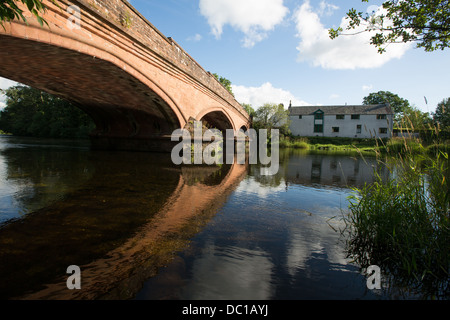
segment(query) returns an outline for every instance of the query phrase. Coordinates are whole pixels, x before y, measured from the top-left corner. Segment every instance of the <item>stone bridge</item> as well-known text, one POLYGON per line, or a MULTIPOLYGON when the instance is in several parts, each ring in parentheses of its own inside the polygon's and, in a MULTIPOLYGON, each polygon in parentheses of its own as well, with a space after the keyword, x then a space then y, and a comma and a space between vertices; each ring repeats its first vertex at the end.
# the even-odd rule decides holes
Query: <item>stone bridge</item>
POLYGON ((92 117, 97 127, 91 135, 93 147, 129 150, 158 151, 169 151, 172 146, 170 135, 176 128, 184 128, 191 119, 207 122, 209 126, 222 130, 248 128, 250 124, 249 116, 242 107, 211 73, 207 72, 172 39, 166 37, 125 0, 59 0, 57 7, 49 1, 43 1, 48 7, 43 16, 49 25, 40 26, 36 19, 25 9, 27 23, 17 20, 5 24, 5 29, 0 28, 0 76, 31 86, 64 98, 72 102, 92 117))

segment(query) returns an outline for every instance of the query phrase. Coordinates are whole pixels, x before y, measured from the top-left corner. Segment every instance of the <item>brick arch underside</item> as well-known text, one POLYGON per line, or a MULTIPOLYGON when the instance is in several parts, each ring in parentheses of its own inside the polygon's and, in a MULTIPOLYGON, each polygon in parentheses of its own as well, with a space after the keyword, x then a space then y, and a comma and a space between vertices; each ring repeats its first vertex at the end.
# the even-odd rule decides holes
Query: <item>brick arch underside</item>
POLYGON ((91 135, 94 137, 146 139, 171 134, 173 130, 180 127, 180 121, 175 113, 168 103, 146 85, 119 67, 107 61, 72 50, 39 42, 7 36, 0 36, 0 76, 37 88, 68 100, 72 102, 92 117, 97 127, 91 135))
POLYGON ((222 131, 224 131, 228 129, 234 129, 231 121, 224 112, 220 111, 214 111, 208 113, 201 117, 200 121, 201 121, 206 124, 207 127, 212 128, 218 129, 222 131))

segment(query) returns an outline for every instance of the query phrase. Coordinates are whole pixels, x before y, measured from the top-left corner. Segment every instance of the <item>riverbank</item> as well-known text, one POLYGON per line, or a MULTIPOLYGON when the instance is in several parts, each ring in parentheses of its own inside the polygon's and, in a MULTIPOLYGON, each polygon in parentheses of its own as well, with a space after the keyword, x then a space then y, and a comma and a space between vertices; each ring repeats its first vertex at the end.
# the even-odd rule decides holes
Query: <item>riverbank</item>
POLYGON ((315 151, 350 152, 356 152, 366 154, 392 153, 427 154, 432 154, 438 151, 450 152, 450 141, 444 141, 432 142, 427 144, 418 139, 393 138, 389 139, 361 139, 330 137, 281 137, 279 147, 284 148, 301 149, 311 151, 315 151))

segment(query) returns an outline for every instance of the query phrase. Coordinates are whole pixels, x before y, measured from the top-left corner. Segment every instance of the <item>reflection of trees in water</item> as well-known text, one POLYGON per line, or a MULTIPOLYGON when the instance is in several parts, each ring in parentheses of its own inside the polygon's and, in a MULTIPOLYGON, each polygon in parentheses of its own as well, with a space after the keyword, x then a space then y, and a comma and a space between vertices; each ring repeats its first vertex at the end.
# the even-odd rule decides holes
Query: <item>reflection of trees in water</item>
POLYGON ((183 166, 181 170, 183 177, 184 181, 189 185, 194 185, 198 183, 203 183, 201 184, 212 186, 220 184, 221 182, 226 176, 230 172, 231 165, 224 164, 220 166, 212 165, 214 166, 200 165, 191 165, 183 166))
POLYGON ((17 208, 17 212, 25 214, 44 207, 57 200, 62 200, 63 196, 85 183, 92 176, 93 168, 88 159, 88 153, 82 150, 78 151, 69 150, 63 151, 56 148, 11 148, 0 151, 0 156, 4 161, 6 168, 4 184, 5 183, 9 186, 7 187, 18 191, 13 193, 14 202, 17 208))
POLYGON ((24 289, 39 288, 40 283, 44 283, 58 274, 65 274, 65 268, 72 264, 84 264, 101 255, 123 242, 140 226, 154 215, 177 186, 179 178, 179 171, 164 170, 162 163, 152 158, 136 154, 121 154, 91 153, 77 157, 77 152, 55 151, 32 151, 28 149, 29 157, 32 161, 26 161, 22 152, 8 152, 8 175, 22 173, 21 179, 27 179, 27 183, 37 187, 30 198, 19 198, 23 207, 32 208, 29 203, 38 202, 34 199, 39 196, 39 185, 49 177, 56 180, 58 176, 64 181, 48 188, 56 194, 64 195, 64 199, 31 213, 19 221, 10 223, 1 228, 0 237, 0 274, 9 280, 0 282, 0 297, 10 297, 24 293, 24 289), (74 186, 68 187, 67 194, 58 188, 58 185, 70 184, 71 178, 83 173, 87 167, 91 178, 83 184, 81 179, 74 179, 74 186), (77 181, 78 189, 73 191, 77 181))
MULTIPOLYGON (((104 279, 103 288, 91 288, 90 298, 99 297, 109 290, 122 297, 123 292, 118 292, 110 285, 122 275, 127 279, 133 271, 133 260, 142 271, 136 271, 137 277, 148 277, 155 273, 159 265, 167 263, 175 251, 180 249, 192 235, 199 231, 202 219, 208 220, 226 200, 227 191, 222 189, 223 195, 210 199, 194 213, 189 210, 191 203, 200 202, 195 197, 207 196, 207 189, 216 187, 221 190, 221 182, 230 172, 230 166, 206 170, 193 167, 183 168, 183 172, 172 164, 169 155, 158 155, 143 153, 121 153, 89 152, 78 165, 82 170, 78 168, 68 175, 75 175, 89 167, 90 179, 76 189, 68 191, 64 196, 64 201, 55 202, 28 215, 24 219, 4 225, 0 230, 0 273, 4 279, 0 279, 0 298, 17 297, 43 288, 43 283, 51 283, 58 275, 64 277, 67 266, 74 264, 82 266, 94 263, 93 270, 112 272, 111 279, 104 279), (133 239, 146 224, 146 237, 133 239), (167 224, 152 226, 153 221, 163 221, 166 214, 169 219, 167 224), (96 260, 102 261, 104 256, 108 265, 94 265, 96 260), (115 252, 118 247, 128 244, 125 251, 115 252), (137 252, 138 248, 151 251, 144 254, 137 252), (195 217, 195 223, 188 222, 190 216, 195 217), (185 173, 190 183, 182 180, 185 173), (173 207, 177 209, 169 212, 164 211, 173 207), (197 193, 196 186, 204 186, 197 193), (146 241, 150 241, 149 248, 145 248, 146 241), (178 198, 182 198, 184 203, 179 203, 178 198), (115 259, 108 260, 110 254, 115 259), (122 259, 128 253, 130 257, 122 259)), ((57 177, 67 175, 67 168, 59 169, 59 164, 79 160, 71 155, 59 155, 55 150, 54 154, 36 153, 33 164, 21 164, 23 154, 9 153, 8 169, 11 174, 15 172, 30 172, 29 184, 39 184, 48 171, 39 166, 39 159, 52 165, 48 166, 57 177)), ((71 294, 65 287, 64 294, 71 294)), ((60 282, 65 286, 65 280, 60 282)))

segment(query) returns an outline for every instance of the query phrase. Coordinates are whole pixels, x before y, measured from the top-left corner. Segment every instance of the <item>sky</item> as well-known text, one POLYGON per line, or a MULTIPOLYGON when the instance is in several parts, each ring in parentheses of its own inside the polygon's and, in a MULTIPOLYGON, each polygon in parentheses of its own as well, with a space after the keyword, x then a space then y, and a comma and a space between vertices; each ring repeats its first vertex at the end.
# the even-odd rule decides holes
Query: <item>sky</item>
MULTIPOLYGON (((266 103, 282 103, 287 107, 292 100, 292 106, 362 104, 363 98, 374 92, 389 91, 409 101, 412 105, 425 112, 434 112, 438 103, 450 96, 450 49, 428 53, 413 44, 392 44, 387 47, 387 52, 381 55, 374 46, 369 44, 370 33, 341 36, 334 40, 329 39, 328 30, 346 24, 345 15, 352 7, 363 12, 380 12, 379 7, 383 1, 372 0, 367 3, 360 0, 131 0, 130 3, 167 37, 171 37, 206 70, 229 79, 237 101, 250 104, 256 109, 266 103)), ((7 87, 14 83, 0 77, 0 88, 7 87)), ((4 97, 0 97, 0 109, 4 104, 4 97)))

